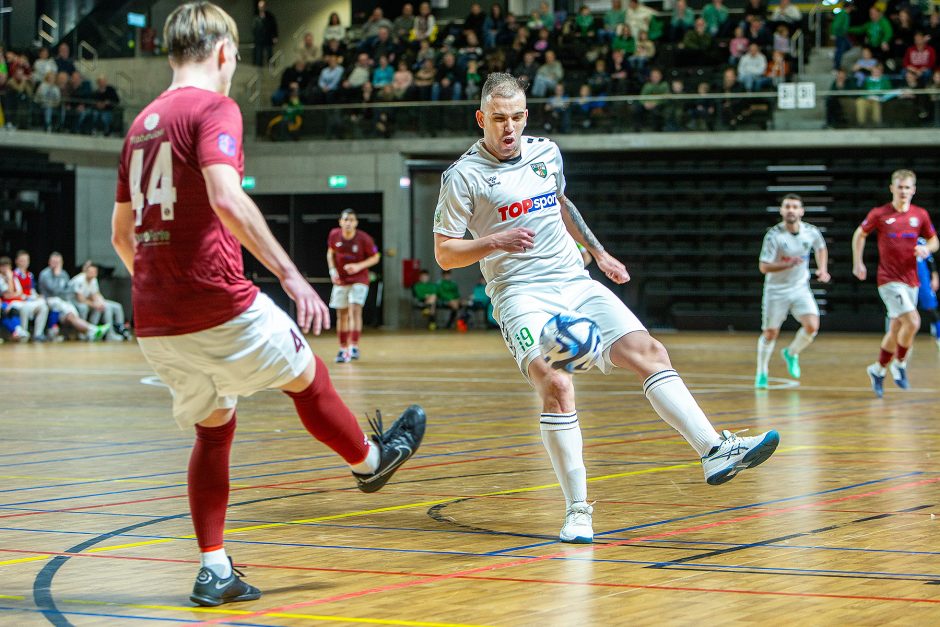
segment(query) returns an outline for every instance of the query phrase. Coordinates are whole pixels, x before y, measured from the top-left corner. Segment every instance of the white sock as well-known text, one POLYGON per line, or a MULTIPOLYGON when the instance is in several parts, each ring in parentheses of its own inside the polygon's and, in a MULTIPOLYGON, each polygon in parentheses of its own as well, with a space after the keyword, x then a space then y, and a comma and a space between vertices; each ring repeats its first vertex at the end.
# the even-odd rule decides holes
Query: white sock
POLYGON ((698 453, 700 457, 704 456, 722 440, 696 402, 680 377, 675 370, 667 369, 656 373, 647 378, 644 384, 644 392, 657 414, 672 427, 677 430, 698 453))
POLYGON ((369 450, 365 459, 361 462, 357 464, 349 464, 352 471, 358 474, 369 474, 373 473, 378 469, 380 462, 380 455, 381 451, 370 438, 368 442, 369 450))
POLYGON ((565 497, 567 508, 574 502, 587 501, 586 472, 582 455, 582 438, 577 413, 577 411, 563 414, 542 413, 540 417, 540 425, 542 440, 551 460, 555 472, 565 497))
POLYGON ((886 368, 878 362, 874 362, 871 367, 872 367, 875 373, 879 376, 886 376, 886 368))
POLYGON ((224 547, 219 549, 201 553, 201 566, 210 568, 216 575, 223 579, 226 579, 231 576, 232 572, 231 562, 227 556, 224 547))
POLYGON ((786 350, 792 355, 797 355, 811 344, 814 340, 816 334, 807 334, 804 329, 800 327, 793 340, 786 350))
POLYGON ((768 372, 769 362, 774 350, 776 340, 767 340, 763 334, 759 338, 758 342, 757 359, 757 372, 765 374, 768 372))

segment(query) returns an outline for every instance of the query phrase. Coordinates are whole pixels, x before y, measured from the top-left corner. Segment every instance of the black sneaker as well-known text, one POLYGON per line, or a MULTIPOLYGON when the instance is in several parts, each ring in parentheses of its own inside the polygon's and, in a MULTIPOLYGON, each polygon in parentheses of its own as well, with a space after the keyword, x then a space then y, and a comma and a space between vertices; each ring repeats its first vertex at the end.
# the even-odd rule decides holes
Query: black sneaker
POLYGON ((245 576, 242 572, 232 566, 232 573, 229 577, 224 579, 220 577, 211 569, 207 567, 203 567, 199 570, 190 600, 201 606, 218 606, 225 603, 254 600, 260 598, 261 590, 242 581, 238 576, 245 576))
POLYGON ((426 416, 424 411, 419 405, 410 405, 387 431, 383 432, 381 413, 377 410, 375 420, 368 418, 375 434, 371 438, 380 449, 380 462, 377 470, 370 474, 360 474, 353 472, 359 489, 368 493, 379 491, 387 482, 398 468, 416 452, 423 438, 426 424, 426 416))

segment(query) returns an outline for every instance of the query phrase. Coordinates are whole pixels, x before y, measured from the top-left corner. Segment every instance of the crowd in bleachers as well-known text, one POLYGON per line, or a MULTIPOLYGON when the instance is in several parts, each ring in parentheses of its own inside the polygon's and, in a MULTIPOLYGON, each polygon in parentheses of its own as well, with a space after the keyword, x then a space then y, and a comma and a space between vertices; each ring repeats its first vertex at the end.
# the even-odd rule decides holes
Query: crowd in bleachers
POLYGON ((69 337, 89 341, 112 340, 128 340, 130 336, 121 303, 104 298, 98 283, 99 266, 90 260, 85 262, 79 272, 72 276, 65 272, 62 255, 56 251, 50 254, 47 267, 40 272, 38 279, 30 270, 30 254, 20 249, 13 258, 0 255, 0 341, 9 340, 16 342, 59 342, 69 337))
MULTIPOLYGON (((730 11, 721 0, 708 0, 701 9, 692 8, 686 0, 672 0, 669 10, 656 12, 637 0, 612 0, 612 9, 595 15, 585 6, 573 14, 551 10, 547 1, 529 16, 514 16, 496 2, 487 10, 475 2, 465 18, 444 23, 436 18, 429 2, 403 4, 400 16, 387 16, 376 7, 360 26, 346 28, 334 12, 325 26, 320 46, 314 43, 316 34, 308 32, 270 101, 285 111, 266 129, 274 138, 300 137, 304 105, 424 101, 471 101, 478 97, 481 84, 489 72, 508 71, 529 81, 529 96, 551 100, 529 108, 536 122, 560 131, 609 126, 613 117, 622 128, 624 120, 636 130, 732 129, 750 117, 766 122, 772 103, 770 99, 741 99, 723 102, 707 97, 712 92, 736 93, 774 91, 779 83, 791 78, 797 66, 792 34, 806 27, 807 17, 789 0, 768 7, 766 0, 748 0, 743 10, 730 11), (696 93, 703 98, 668 102, 654 97, 671 93, 696 93), (651 96, 628 106, 607 100, 609 96, 651 96)), ((872 48, 894 87, 906 85, 905 69, 916 72, 918 89, 929 85, 940 38, 937 13, 928 14, 903 1, 891 0, 884 14, 869 0, 841 6, 832 27, 838 62, 859 56, 864 45, 872 48)), ((350 115, 354 121, 366 126, 364 136, 391 135, 396 123, 394 112, 364 113, 364 109, 350 115)), ((332 131, 342 134, 344 125, 334 123, 332 131)), ((863 66, 859 71, 867 76, 871 70, 863 66)))
POLYGON ((67 43, 60 43, 56 56, 52 57, 48 48, 42 47, 35 50, 6 50, 0 43, 0 126, 9 129, 41 129, 46 131, 92 135, 121 135, 123 127, 118 94, 105 75, 95 76, 94 83, 77 68, 67 43))

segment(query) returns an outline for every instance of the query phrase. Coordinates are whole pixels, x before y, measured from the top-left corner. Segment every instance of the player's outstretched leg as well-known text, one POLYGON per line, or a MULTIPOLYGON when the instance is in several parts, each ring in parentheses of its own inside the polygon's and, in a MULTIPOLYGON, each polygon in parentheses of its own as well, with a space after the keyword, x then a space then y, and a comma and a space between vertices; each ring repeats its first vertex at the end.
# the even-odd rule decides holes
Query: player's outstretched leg
POLYGON ((719 435, 710 423, 678 374, 673 368, 664 346, 643 330, 622 337, 611 347, 610 358, 616 366, 628 368, 645 377, 644 392, 657 414, 681 434, 699 454, 708 484, 714 485, 726 482, 736 476, 740 470, 758 465, 771 456, 779 442, 779 436, 775 430, 750 438, 739 438, 726 431, 719 435))
MULTIPOLYGON (((376 434, 369 438, 365 436, 355 417, 342 400, 332 384, 326 365, 318 356, 314 355, 312 369, 312 381, 299 392, 285 391, 293 400, 299 416, 306 429, 316 438, 338 453, 349 465, 360 489, 365 492, 374 492, 381 488, 402 464, 414 455, 423 438, 426 422, 426 415, 420 406, 413 405, 406 409, 390 428, 383 432, 381 417, 378 413, 375 421, 369 420, 376 434)), ((311 375, 306 373, 296 380, 298 388, 306 380, 310 380, 311 375)))
POLYGON ((781 351, 781 355, 786 363, 790 376, 794 378, 799 379, 801 375, 799 360, 799 354, 813 342, 818 332, 819 324, 819 319, 817 315, 808 314, 800 318, 801 326, 790 345, 781 351))

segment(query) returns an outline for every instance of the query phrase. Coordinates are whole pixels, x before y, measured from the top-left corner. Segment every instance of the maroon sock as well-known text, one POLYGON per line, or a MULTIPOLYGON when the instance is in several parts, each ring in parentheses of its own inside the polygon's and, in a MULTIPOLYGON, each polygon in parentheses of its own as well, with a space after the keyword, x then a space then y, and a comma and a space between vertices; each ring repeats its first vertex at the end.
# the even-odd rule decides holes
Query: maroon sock
POLYGON ((339 396, 332 384, 325 363, 315 354, 316 372, 314 380, 306 389, 298 393, 284 392, 293 399, 299 418, 310 434, 336 452, 349 464, 356 464, 362 462, 368 454, 368 441, 354 416, 339 396))
POLYGON ((339 342, 340 346, 344 348, 348 345, 349 331, 338 331, 339 342))
POLYGON ((353 345, 358 345, 359 339, 361 335, 361 331, 355 330, 350 331, 350 343, 353 345))
POLYGON ((898 361, 903 362, 906 357, 907 353, 908 353, 909 347, 901 346, 899 343, 897 346, 897 357, 898 361))
POLYGON ((890 362, 892 360, 893 354, 892 352, 889 352, 881 348, 880 353, 878 360, 878 363, 883 367, 887 366, 890 362))
POLYGON ((196 440, 191 455, 188 468, 188 492, 191 515, 199 547, 203 551, 214 550, 222 547, 224 526, 229 493, 229 457, 236 426, 236 418, 234 413, 232 419, 224 425, 216 427, 195 426, 196 440))

